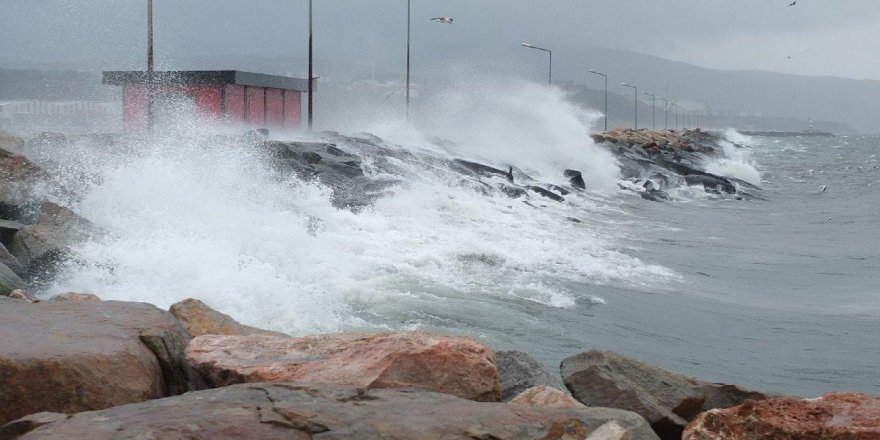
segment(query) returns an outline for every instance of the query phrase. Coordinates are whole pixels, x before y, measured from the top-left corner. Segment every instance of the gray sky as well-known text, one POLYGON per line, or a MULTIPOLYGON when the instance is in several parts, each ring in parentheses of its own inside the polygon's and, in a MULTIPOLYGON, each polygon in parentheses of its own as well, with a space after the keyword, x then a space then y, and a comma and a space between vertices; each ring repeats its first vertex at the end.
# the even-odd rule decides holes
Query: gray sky
MULTIPOLYGON (((551 46, 591 45, 632 50, 709 67, 731 69, 757 69, 809 75, 826 75, 880 80, 880 0, 800 0, 794 8, 785 0, 413 0, 414 18, 413 43, 418 62, 451 62, 461 58, 490 60, 494 63, 514 63, 531 59, 518 45, 521 40, 551 46), (439 14, 456 17, 454 26, 439 25, 426 20, 439 14)), ((38 62, 89 60, 121 67, 142 65, 143 53, 145 0, 0 0, 0 62, 2 67, 22 67, 38 62)), ((203 56, 248 55, 271 57, 286 54, 300 55, 304 49, 306 0, 156 0, 158 56, 160 63, 172 64, 203 56)), ((315 0, 318 56, 324 58, 346 58, 359 65, 377 64, 391 71, 402 70, 406 4, 404 0, 315 0)))

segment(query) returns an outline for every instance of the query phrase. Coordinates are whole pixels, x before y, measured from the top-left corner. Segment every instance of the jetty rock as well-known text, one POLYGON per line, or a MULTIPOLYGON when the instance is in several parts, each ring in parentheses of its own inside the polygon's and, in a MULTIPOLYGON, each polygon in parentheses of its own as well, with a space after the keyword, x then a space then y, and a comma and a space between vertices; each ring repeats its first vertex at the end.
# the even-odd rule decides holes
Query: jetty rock
POLYGON ((516 351, 499 351, 495 353, 497 371, 501 385, 501 401, 509 401, 529 389, 545 386, 554 387, 568 394, 558 378, 558 374, 551 375, 544 365, 539 362, 527 353, 516 351))
POLYGON ((101 237, 104 233, 101 228, 67 208, 51 202, 44 202, 41 206, 38 223, 24 227, 15 234, 9 247, 9 252, 16 257, 27 270, 27 278, 34 278, 53 271, 58 263, 72 256, 71 246, 84 241, 101 237))
POLYGON ((880 397, 849 393, 833 393, 812 399, 781 399, 757 401, 749 401, 732 408, 711 410, 700 415, 689 424, 683 435, 683 440, 748 440, 760 438, 786 440, 880 440, 880 397))
POLYGON ((631 412, 605 408, 549 408, 525 405, 475 402, 444 394, 420 390, 403 390, 391 389, 369 390, 353 387, 325 386, 291 383, 253 383, 191 393, 159 400, 73 415, 42 413, 16 420, 0 429, 0 438, 24 440, 75 438, 98 440, 148 438, 249 439, 273 440, 304 439, 328 440, 341 439, 524 439, 653 440, 657 438, 642 418, 631 412))
POLYGON ((48 301, 33 303, 6 299, 0 303, 0 332, 3 336, 0 351, 0 424, 31 414, 44 411, 70 413, 95 410, 174 395, 204 387, 202 381, 186 364, 182 351, 189 341, 189 336, 172 315, 149 304, 110 301, 91 302, 48 301))
POLYGON ((194 337, 211 334, 218 335, 240 335, 263 334, 284 337, 288 336, 282 333, 269 331, 241 324, 229 316, 213 309, 200 300, 189 298, 174 304, 168 311, 178 319, 190 335, 194 337))
POLYGON ((713 384, 675 373, 612 352, 590 351, 562 360, 561 373, 565 384, 575 399, 588 406, 599 406, 623 409, 638 413, 646 419, 662 440, 679 440, 686 425, 699 414, 714 408, 722 408, 737 405, 749 399, 754 400, 773 398, 778 396, 746 389, 733 385, 713 384))
POLYGON ((501 396, 494 353, 486 346, 468 338, 417 332, 360 333, 325 334, 296 338, 290 338, 266 335, 232 336, 206 335, 194 338, 186 348, 186 358, 190 365, 202 375, 211 387, 220 387, 239 383, 262 382, 298 382, 355 386, 365 388, 419 388, 479 401, 499 401, 501 396))

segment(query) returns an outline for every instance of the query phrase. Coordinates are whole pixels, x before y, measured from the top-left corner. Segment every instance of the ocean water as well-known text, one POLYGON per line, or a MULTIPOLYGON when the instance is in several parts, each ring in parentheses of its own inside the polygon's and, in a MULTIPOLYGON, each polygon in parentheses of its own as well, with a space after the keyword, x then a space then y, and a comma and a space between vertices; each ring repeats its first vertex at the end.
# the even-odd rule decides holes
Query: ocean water
POLYGON ((726 136, 747 149, 724 143, 724 155, 707 164, 709 170, 762 186, 758 199, 745 201, 717 197, 693 187, 676 190, 673 202, 650 202, 619 188, 616 159, 586 136, 598 116, 568 103, 562 93, 539 86, 520 85, 522 92, 498 102, 484 96, 449 96, 427 125, 375 120, 343 132, 409 156, 407 160, 372 156, 356 138, 344 141, 334 135, 277 134, 282 139, 335 140, 340 149, 364 156, 363 170, 372 179, 394 182, 368 208, 357 210, 336 208, 330 188, 280 172, 256 152, 242 145, 210 144, 192 133, 202 128, 144 141, 131 151, 108 151, 83 143, 63 151, 27 152, 58 175, 66 192, 52 195, 110 232, 106 238, 77 246, 76 255, 46 287, 43 296, 71 290, 93 292, 105 299, 145 301, 163 307, 194 296, 248 324, 300 335, 319 332, 400 329, 436 330, 475 337, 495 348, 527 351, 555 370, 562 358, 590 349, 609 349, 703 379, 799 395, 848 390, 880 394, 878 335, 880 331, 880 139, 867 137, 805 138, 744 138, 731 131, 726 136), (505 168, 508 164, 541 181, 563 183, 562 168, 583 169, 589 191, 568 196, 564 203, 533 199, 528 204, 469 181, 435 163, 456 156, 505 168))

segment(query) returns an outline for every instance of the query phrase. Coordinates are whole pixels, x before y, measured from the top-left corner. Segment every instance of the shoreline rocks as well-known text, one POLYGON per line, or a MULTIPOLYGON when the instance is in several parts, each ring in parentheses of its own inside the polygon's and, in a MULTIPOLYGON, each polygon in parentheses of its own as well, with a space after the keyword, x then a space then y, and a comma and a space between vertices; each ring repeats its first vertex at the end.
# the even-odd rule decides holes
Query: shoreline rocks
POLYGON ((838 440, 880 440, 880 398, 853 393, 832 393, 813 399, 782 399, 759 401, 748 401, 734 408, 712 410, 701 414, 689 424, 683 435, 683 440, 748 440, 758 438, 789 440, 811 440, 815 439, 838 440))
POLYGON ((200 300, 189 298, 174 304, 170 307, 169 312, 176 317, 192 337, 207 335, 242 335, 263 334, 284 337, 289 337, 282 333, 269 331, 241 324, 228 315, 216 311, 200 300))
POLYGON ((28 440, 59 438, 79 438, 95 440, 127 438, 199 438, 220 440, 249 438, 265 440, 279 439, 343 439, 362 438, 385 439, 611 439, 655 440, 655 436, 642 418, 631 412, 605 408, 551 408, 501 403, 480 403, 430 391, 393 389, 365 390, 360 388, 289 383, 254 383, 196 392, 169 398, 70 416, 44 413, 18 420, 0 429, 0 438, 28 440), (608 432, 617 432, 617 437, 605 437, 608 432), (598 432, 601 437, 590 437, 598 432))
POLYGON ((574 398, 588 406, 605 406, 630 410, 642 415, 651 425, 655 432, 664 440, 680 439, 685 426, 699 414, 717 407, 737 405, 748 399, 767 399, 775 396, 730 385, 713 384, 675 373, 612 352, 590 351, 562 360, 561 373, 565 384, 574 398))
POLYGON ((4 335, 0 348, 0 424, 29 414, 46 411, 75 413, 159 398, 205 387, 185 362, 182 351, 190 338, 171 315, 149 304, 107 301, 87 303, 49 301, 32 304, 22 301, 4 301, 0 306, 0 334, 4 335))
POLYGON ((210 386, 219 387, 248 382, 297 382, 350 385, 366 388, 421 388, 478 401, 499 401, 501 396, 494 353, 487 347, 470 339, 422 332, 392 332, 388 333, 352 333, 317 335, 300 338, 288 338, 266 335, 234 336, 207 335, 195 337, 186 349, 186 359, 205 379, 210 386))

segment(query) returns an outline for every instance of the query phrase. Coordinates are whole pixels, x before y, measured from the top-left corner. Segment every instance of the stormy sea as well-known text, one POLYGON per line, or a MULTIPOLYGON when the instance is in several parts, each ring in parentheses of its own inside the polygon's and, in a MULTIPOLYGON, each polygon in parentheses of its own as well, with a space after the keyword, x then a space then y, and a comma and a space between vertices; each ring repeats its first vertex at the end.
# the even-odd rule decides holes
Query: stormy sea
POLYGON ((535 85, 503 103, 449 102, 457 111, 431 115, 430 125, 389 120, 317 133, 269 133, 270 153, 202 127, 189 127, 111 149, 92 136, 56 149, 50 140, 28 144, 27 156, 58 177, 62 190, 51 195, 107 232, 103 237, 79 243, 72 257, 41 283, 41 296, 70 291, 98 293, 103 299, 146 301, 164 308, 187 297, 198 298, 244 323, 297 335, 321 332, 388 329, 425 329, 472 336, 499 350, 522 350, 554 368, 562 358, 591 349, 608 349, 702 379, 809 397, 834 390, 879 394, 880 276, 880 137, 745 137, 731 130, 718 129, 712 156, 693 153, 691 163, 737 187, 733 192, 647 166, 633 169, 640 159, 591 139, 601 116, 567 102, 563 96, 535 85))

